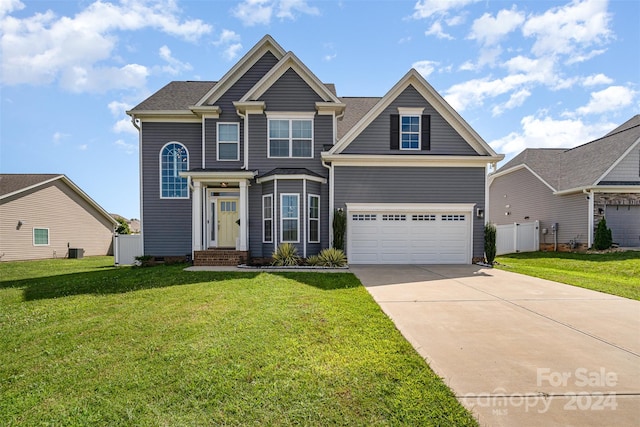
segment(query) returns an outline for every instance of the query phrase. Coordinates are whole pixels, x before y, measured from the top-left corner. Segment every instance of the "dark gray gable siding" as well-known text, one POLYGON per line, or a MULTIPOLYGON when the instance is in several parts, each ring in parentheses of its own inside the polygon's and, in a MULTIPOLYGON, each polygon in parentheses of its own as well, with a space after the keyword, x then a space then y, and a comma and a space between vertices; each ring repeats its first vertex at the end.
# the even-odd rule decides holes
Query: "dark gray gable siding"
POLYGON ((324 101, 294 70, 288 69, 258 100, 265 101, 267 111, 316 111, 315 102, 324 101))
POLYGON ((165 144, 172 141, 176 141, 185 145, 189 153, 189 168, 197 168, 201 166, 201 123, 156 123, 142 122, 142 150, 141 154, 142 166, 142 208, 144 240, 144 254, 156 256, 182 256, 191 253, 192 248, 191 239, 191 199, 160 199, 160 188, 159 165, 160 151, 165 144))
MULTIPOLYGON (((406 167, 348 167, 336 166, 334 171, 335 183, 335 208, 344 208, 346 203, 473 203, 478 208, 484 208, 485 198, 485 167, 438 167, 428 168, 406 167)), ((484 252, 483 243, 484 237, 483 232, 484 220, 473 217, 473 257, 482 257, 484 252)))
POLYGON ((386 154, 413 155, 420 154, 443 155, 479 155, 476 151, 470 146, 420 94, 413 86, 409 86, 365 129, 350 144, 342 153, 349 154, 386 154), (424 108, 423 115, 431 115, 431 138, 429 151, 403 151, 390 149, 390 116, 398 113, 398 107, 413 107, 424 108))
POLYGON ((242 143, 244 136, 244 127, 242 119, 236 112, 233 102, 238 101, 279 61, 271 52, 267 52, 234 84, 214 103, 221 108, 220 119, 207 119, 205 122, 205 152, 206 168, 236 169, 242 165, 244 152, 244 144, 242 143), (216 161, 217 153, 216 155, 217 122, 238 122, 240 125, 240 159, 236 162, 231 162, 227 161, 221 162, 216 161))

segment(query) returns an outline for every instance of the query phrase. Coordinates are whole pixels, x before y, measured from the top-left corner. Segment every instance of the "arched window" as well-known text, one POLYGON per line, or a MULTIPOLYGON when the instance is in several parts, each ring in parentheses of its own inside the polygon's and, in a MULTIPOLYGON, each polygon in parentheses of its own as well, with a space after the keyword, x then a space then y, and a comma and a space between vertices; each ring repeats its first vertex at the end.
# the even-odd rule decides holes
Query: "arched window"
POLYGON ((188 171, 188 152, 185 146, 176 142, 170 142, 163 147, 160 154, 161 194, 161 198, 188 198, 188 191, 187 178, 179 176, 179 172, 188 171))

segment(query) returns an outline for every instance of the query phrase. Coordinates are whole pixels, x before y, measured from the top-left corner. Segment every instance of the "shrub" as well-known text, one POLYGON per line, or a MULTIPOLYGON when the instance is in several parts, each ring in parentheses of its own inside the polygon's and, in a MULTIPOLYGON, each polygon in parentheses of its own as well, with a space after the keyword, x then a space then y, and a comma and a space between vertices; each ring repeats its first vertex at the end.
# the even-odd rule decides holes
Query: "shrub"
POLYGON ((602 250, 609 249, 612 245, 612 234, 611 229, 608 228, 606 224, 606 219, 603 217, 599 222, 596 229, 594 240, 594 248, 598 250, 602 250))
POLYGON ((155 259, 153 256, 147 255, 143 255, 141 256, 137 256, 135 257, 136 263, 135 261, 135 266, 140 267, 150 267, 155 266, 155 259))
POLYGON ((343 209, 336 209, 334 213, 333 224, 333 247, 340 250, 344 250, 344 241, 346 229, 346 223, 347 221, 346 214, 343 209))
POLYGON ((328 267, 342 267, 347 264, 347 260, 346 256, 343 251, 343 250, 335 248, 328 248, 322 250, 318 255, 320 265, 328 267))
POLYGON ((297 248, 293 244, 289 243, 283 243, 278 246, 276 250, 272 255, 273 265, 278 266, 294 266, 299 264, 300 258, 297 252, 297 248))
POLYGON ((116 228, 115 232, 119 234, 124 234, 126 235, 131 234, 130 228, 128 223, 126 219, 119 217, 121 218, 116 218, 118 225, 116 228))
POLYGON ((319 266, 321 265, 321 261, 319 256, 317 255, 312 255, 306 258, 306 264, 310 266, 319 266))
POLYGON ((491 223, 486 223, 484 229, 484 248, 486 261, 488 265, 493 265, 495 259, 496 253, 496 235, 497 231, 495 225, 491 223))

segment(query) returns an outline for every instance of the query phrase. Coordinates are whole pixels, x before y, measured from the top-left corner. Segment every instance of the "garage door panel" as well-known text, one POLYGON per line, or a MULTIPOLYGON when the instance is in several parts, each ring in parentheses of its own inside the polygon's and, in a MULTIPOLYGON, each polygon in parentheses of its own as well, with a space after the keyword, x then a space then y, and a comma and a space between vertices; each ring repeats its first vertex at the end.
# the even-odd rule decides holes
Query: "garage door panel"
POLYGON ((640 206, 634 205, 629 206, 624 205, 620 206, 607 206, 606 215, 607 226, 612 230, 612 237, 614 242, 623 247, 640 247, 640 206))
POLYGON ((349 261, 354 264, 361 263, 403 264, 407 263, 430 264, 457 264, 470 262, 471 234, 471 220, 468 212, 447 212, 443 213, 417 212, 401 212, 387 211, 376 214, 362 213, 350 214, 348 228, 349 261), (365 222, 362 218, 369 218, 365 222))

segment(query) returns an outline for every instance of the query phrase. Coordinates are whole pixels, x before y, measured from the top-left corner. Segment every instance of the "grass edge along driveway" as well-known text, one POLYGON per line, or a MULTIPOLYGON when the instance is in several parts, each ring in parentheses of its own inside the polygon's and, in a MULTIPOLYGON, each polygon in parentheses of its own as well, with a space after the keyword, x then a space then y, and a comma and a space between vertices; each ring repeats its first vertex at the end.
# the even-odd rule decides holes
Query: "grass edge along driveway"
POLYGON ((182 266, 161 266, 150 268, 112 268, 112 257, 56 260, 0 264, 0 425, 350 425, 477 425, 475 420, 407 342, 353 274, 185 272, 182 266))
POLYGON ((532 252, 503 255, 495 258, 498 263, 496 267, 501 269, 598 291, 631 299, 640 300, 640 251, 622 251, 599 254, 555 252, 532 252))

